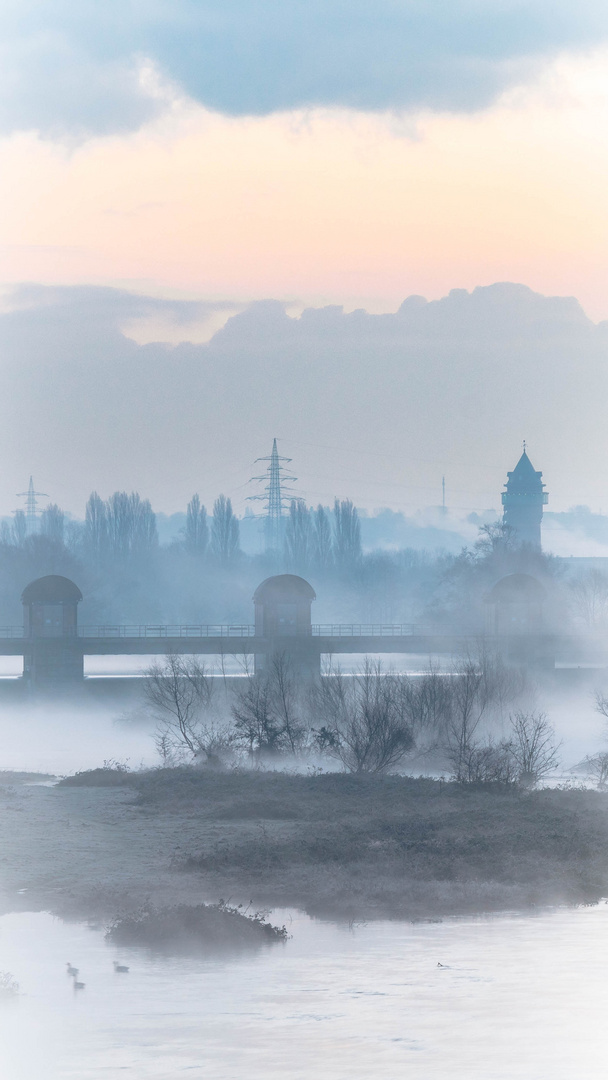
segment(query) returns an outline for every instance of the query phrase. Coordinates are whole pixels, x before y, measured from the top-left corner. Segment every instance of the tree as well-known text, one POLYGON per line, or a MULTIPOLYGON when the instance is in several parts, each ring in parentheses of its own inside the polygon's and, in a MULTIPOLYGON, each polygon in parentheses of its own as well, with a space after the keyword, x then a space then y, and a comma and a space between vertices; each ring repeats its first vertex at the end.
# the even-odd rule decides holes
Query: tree
POLYGON ((322 572, 327 570, 331 567, 332 561, 332 541, 330 519, 327 511, 320 503, 314 513, 314 524, 312 544, 313 546, 313 560, 317 569, 322 572))
POLYGON ((577 768, 583 767, 595 779, 598 789, 605 790, 608 786, 608 752, 604 751, 596 754, 585 757, 577 768))
POLYGON ((247 687, 238 694, 236 703, 232 706, 232 711, 237 739, 246 745, 249 756, 254 761, 267 754, 276 754, 284 748, 281 723, 274 709, 269 681, 262 676, 256 675, 247 680, 247 687))
POLYGON ((397 767, 414 745, 413 734, 403 708, 403 695, 399 676, 383 672, 381 664, 366 660, 359 674, 352 677, 342 677, 339 671, 325 676, 316 690, 316 709, 323 723, 316 733, 319 748, 338 758, 347 770, 354 773, 382 774, 397 767))
POLYGON ((489 766, 485 771, 496 773, 489 778, 497 779, 500 774, 505 779, 505 761, 506 745, 502 743, 496 746, 490 742, 481 742, 478 733, 479 726, 490 709, 500 715, 506 702, 515 700, 524 689, 525 681, 506 667, 499 657, 482 651, 478 657, 464 657, 455 666, 455 670, 447 682, 450 699, 446 727, 445 746, 448 758, 454 769, 454 776, 460 782, 476 782, 479 778, 480 770, 484 757, 489 766))
POLYGON ((446 728, 452 712, 452 699, 450 679, 433 667, 422 676, 415 679, 402 679, 402 689, 405 711, 418 746, 426 744, 426 749, 431 749, 445 742, 446 728))
POLYGON ((41 534, 57 544, 64 544, 65 520, 65 515, 58 505, 54 504, 49 504, 42 513, 41 518, 41 526, 40 530, 41 534))
POLYGON ((608 575, 598 569, 592 569, 579 577, 570 584, 574 612, 589 629, 593 630, 605 626, 608 619, 608 575))
POLYGON ((447 726, 447 750, 448 758, 453 767, 456 780, 463 782, 469 782, 473 779, 471 766, 474 761, 474 752, 477 748, 476 733, 487 706, 488 700, 481 667, 469 658, 458 664, 456 673, 450 677, 451 706, 447 726))
POLYGON ((498 554, 502 555, 513 551, 518 547, 517 530, 502 521, 498 521, 480 526, 477 540, 474 545, 475 551, 481 557, 498 554))
POLYGON ((14 544, 18 547, 22 547, 27 537, 27 522, 25 514, 22 510, 15 511, 12 531, 14 544))
POLYGON ((248 679, 246 688, 238 694, 232 711, 238 739, 245 744, 252 759, 258 759, 263 756, 285 752, 296 754, 301 748, 306 732, 306 726, 301 720, 302 687, 295 675, 291 661, 285 653, 275 653, 269 660, 267 669, 248 679))
POLYGON ((194 494, 187 507, 187 516, 185 530, 185 548, 191 554, 197 557, 202 557, 206 552, 209 541, 209 530, 207 522, 207 513, 205 507, 201 505, 199 494, 194 494))
POLYGON ((341 501, 336 498, 334 504, 334 550, 336 562, 341 567, 348 568, 357 564, 360 560, 362 554, 361 549, 360 524, 357 510, 350 499, 341 501))
POLYGON ((210 711, 213 697, 213 683, 202 664, 195 658, 169 653, 161 662, 156 662, 145 672, 144 697, 157 719, 156 742, 157 749, 165 762, 180 760, 184 753, 193 760, 205 759, 208 764, 220 764, 222 751, 229 750, 230 740, 226 733, 220 731, 213 722, 210 711))
POLYGON ((290 504, 289 515, 286 523, 284 536, 285 556, 288 568, 298 573, 306 573, 313 554, 313 532, 310 513, 303 499, 293 499, 290 504))
POLYGON ((544 713, 530 713, 516 712, 511 718, 511 734, 510 747, 512 756, 516 764, 518 781, 524 786, 531 787, 535 786, 545 777, 555 770, 559 764, 559 745, 555 741, 555 731, 544 713))
POLYGON ((211 532, 211 548, 214 555, 221 563, 228 564, 234 561, 239 551, 239 526, 238 521, 234 515, 230 498, 221 495, 214 501, 213 512, 213 518, 211 532))
POLYGON ((156 546, 158 542, 156 519, 151 507, 149 500, 142 500, 138 493, 115 492, 108 500, 105 507, 109 550, 112 556, 119 561, 124 561, 132 557, 139 559, 149 554, 156 546))
POLYGON ((106 505, 97 492, 92 492, 86 504, 84 540, 85 550, 95 563, 99 564, 104 561, 108 553, 108 523, 106 505))

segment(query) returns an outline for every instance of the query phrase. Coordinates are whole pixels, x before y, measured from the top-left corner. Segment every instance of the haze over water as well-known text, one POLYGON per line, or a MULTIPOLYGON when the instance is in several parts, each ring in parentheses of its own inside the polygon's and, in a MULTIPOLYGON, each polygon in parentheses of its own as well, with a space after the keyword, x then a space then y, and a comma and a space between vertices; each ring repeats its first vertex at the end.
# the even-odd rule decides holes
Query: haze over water
POLYGON ((276 910, 271 919, 289 925, 291 940, 248 956, 168 958, 135 948, 118 950, 104 942, 101 930, 61 922, 43 914, 15 914, 0 918, 2 961, 20 978, 22 995, 0 1006, 4 1075, 19 1080, 96 1080, 101 1077, 165 1080, 185 1074, 210 1080, 270 1080, 274 1078, 345 1080, 371 1078, 430 1080, 441 1077, 483 1080, 599 1080, 605 1076, 605 958, 608 948, 608 906, 603 902, 597 907, 416 924, 385 922, 351 926, 313 921, 298 913, 276 910), (76 993, 65 973, 66 956, 79 967, 87 989, 76 993), (131 968, 126 976, 115 975, 111 962, 117 957, 131 968))

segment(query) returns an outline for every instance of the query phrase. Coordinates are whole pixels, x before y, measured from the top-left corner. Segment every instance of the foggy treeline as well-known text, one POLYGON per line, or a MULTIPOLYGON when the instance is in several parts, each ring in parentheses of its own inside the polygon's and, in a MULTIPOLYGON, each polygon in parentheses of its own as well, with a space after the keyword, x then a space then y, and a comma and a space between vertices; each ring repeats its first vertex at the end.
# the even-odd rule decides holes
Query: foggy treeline
POLYGON ((558 767, 559 749, 552 726, 543 713, 525 710, 535 693, 524 671, 506 666, 499 656, 484 651, 453 660, 449 674, 430 667, 426 673, 413 677, 384 668, 381 663, 365 659, 356 674, 345 678, 339 668, 329 665, 321 679, 305 678, 285 653, 274 653, 264 669, 244 680, 213 679, 198 659, 171 654, 153 664, 142 687, 145 704, 157 723, 155 746, 165 766, 191 764, 220 768, 245 762, 251 765, 275 765, 279 759, 332 762, 352 773, 382 774, 417 762, 418 768, 437 767, 462 783, 495 782, 533 786, 558 767))
POLYGON ((598 569, 565 578, 563 561, 518 544, 511 530, 499 523, 482 526, 476 543, 457 554, 412 549, 363 551, 359 515, 351 500, 335 500, 333 507, 309 508, 302 499, 293 500, 284 519, 282 550, 258 555, 245 554, 240 547, 240 524, 229 498, 219 495, 209 513, 196 493, 189 502, 179 538, 161 545, 155 515, 149 501, 135 493, 116 492, 104 501, 96 492, 89 497, 83 521, 72 521, 53 503, 41 513, 36 532, 28 532, 27 518, 21 510, 0 526, 0 623, 21 623, 20 593, 28 582, 45 574, 60 573, 76 581, 84 595, 79 621, 89 624, 251 624, 253 591, 270 574, 285 572, 300 574, 310 580, 317 593, 312 622, 414 624, 437 630, 479 633, 484 629, 485 596, 500 576, 524 571, 549 585, 546 616, 550 622, 596 629, 608 620, 608 576, 598 569))

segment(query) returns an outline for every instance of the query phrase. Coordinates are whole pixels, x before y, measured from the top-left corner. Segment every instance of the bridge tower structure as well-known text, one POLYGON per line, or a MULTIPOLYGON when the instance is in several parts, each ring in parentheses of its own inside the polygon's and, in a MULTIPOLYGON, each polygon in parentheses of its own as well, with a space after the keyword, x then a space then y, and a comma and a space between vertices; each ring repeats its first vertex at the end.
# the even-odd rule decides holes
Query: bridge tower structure
POLYGON ((77 634, 77 605, 83 598, 80 590, 74 582, 60 575, 47 575, 32 582, 23 590, 22 597, 24 624, 24 679, 32 689, 51 689, 82 682, 84 675, 84 660, 77 634))
POLYGON ((254 594, 255 624, 255 637, 264 643, 263 650, 255 654, 255 673, 265 670, 276 655, 287 656, 291 665, 298 673, 320 675, 320 654, 317 643, 312 639, 311 605, 317 596, 309 582, 297 575, 282 574, 268 578, 259 585, 254 594))
POLYGON ((538 550, 541 548, 541 526, 544 506, 548 501, 548 494, 544 490, 545 486, 542 481, 542 472, 535 470, 527 454, 524 441, 523 452, 514 470, 507 473, 506 490, 502 493, 503 523, 514 529, 518 543, 528 545, 538 550))

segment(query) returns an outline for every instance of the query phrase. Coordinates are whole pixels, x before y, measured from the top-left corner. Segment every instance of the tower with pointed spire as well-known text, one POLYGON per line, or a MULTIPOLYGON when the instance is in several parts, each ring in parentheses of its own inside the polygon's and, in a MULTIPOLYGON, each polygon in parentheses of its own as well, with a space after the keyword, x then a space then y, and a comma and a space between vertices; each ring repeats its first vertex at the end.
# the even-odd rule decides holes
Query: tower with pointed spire
POLYGON ((526 446, 524 441, 523 452, 514 470, 507 473, 506 490, 502 493, 503 523, 515 530, 517 542, 531 546, 537 549, 541 549, 541 525, 544 505, 548 503, 548 495, 544 490, 545 486, 542 482, 542 472, 534 470, 526 450, 526 446))

